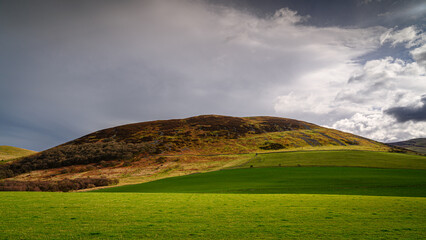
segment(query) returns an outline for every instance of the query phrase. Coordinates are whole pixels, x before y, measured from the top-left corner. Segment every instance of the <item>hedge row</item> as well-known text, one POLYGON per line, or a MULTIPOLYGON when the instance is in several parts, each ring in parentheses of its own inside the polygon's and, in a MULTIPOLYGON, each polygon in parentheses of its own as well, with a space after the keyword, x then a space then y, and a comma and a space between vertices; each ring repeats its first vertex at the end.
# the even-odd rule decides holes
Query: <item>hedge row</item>
POLYGON ((74 179, 67 179, 56 181, 25 181, 5 180, 0 182, 0 191, 38 191, 61 192, 68 192, 68 191, 105 186, 116 184, 118 183, 118 179, 96 178, 78 178, 74 179))

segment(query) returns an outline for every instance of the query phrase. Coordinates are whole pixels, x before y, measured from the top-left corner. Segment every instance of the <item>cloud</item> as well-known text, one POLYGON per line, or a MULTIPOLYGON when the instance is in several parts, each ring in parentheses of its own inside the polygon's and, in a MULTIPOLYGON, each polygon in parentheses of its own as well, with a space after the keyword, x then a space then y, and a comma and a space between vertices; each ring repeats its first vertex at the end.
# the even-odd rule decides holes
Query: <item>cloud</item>
MULTIPOLYGON (((322 120, 321 124, 381 141, 391 141, 425 136, 426 132, 425 113, 422 96, 426 93, 426 83, 425 69, 415 62, 408 62, 388 57, 383 59, 367 61, 363 66, 354 65, 354 70, 343 65, 339 72, 336 67, 331 71, 326 71, 329 75, 326 79, 335 77, 335 81, 329 81, 315 91, 315 87, 308 87, 303 91, 278 97, 275 107, 276 111, 288 116, 310 118, 320 122, 318 118, 322 120), (344 83, 337 80, 347 79, 344 83)), ((320 74, 316 75, 320 77, 327 76, 320 74)))
POLYGON ((309 16, 304 16, 298 15, 297 11, 294 11, 288 8, 284 8, 277 10, 274 14, 272 18, 274 20, 281 23, 286 22, 292 23, 293 24, 303 22, 308 20, 309 18, 309 16))
MULTIPOLYGON (((185 117, 202 114, 221 114, 237 116, 260 115, 276 115, 295 118, 329 126, 341 127, 344 122, 355 121, 353 116, 358 113, 373 121, 381 122, 377 114, 394 119, 383 113, 386 108, 410 106, 425 93, 425 69, 420 66, 424 58, 422 45, 407 38, 414 30, 417 40, 420 32, 414 27, 400 33, 395 28, 390 31, 383 27, 357 28, 329 27, 316 27, 305 24, 307 18, 288 8, 281 9, 269 17, 259 17, 248 12, 201 1, 111 1, 100 6, 90 1, 53 1, 48 4, 32 4, 25 7, 4 5, 0 10, 0 76, 2 80, 0 84, 0 143, 40 150, 103 128, 131 122, 185 117), (388 58, 360 63, 355 59, 381 48, 383 42, 411 45, 411 53, 417 62, 388 58), (44 136, 43 141, 31 141, 44 136)), ((400 136, 404 134, 382 137, 373 130, 358 132, 367 137, 379 136, 378 140, 400 136)), ((415 136, 409 128, 404 136, 415 136)))
POLYGON ((403 122, 397 122, 394 118, 379 111, 371 111, 373 112, 356 113, 352 116, 338 121, 332 126, 343 131, 352 132, 356 134, 370 137, 370 138, 386 142, 391 142, 415 138, 420 138, 426 136, 426 123, 409 121, 403 122))
POLYGON ((413 59, 421 66, 426 67, 426 34, 420 30, 415 26, 410 26, 400 30, 391 29, 387 31, 380 37, 380 41, 382 45, 386 43, 390 43, 394 47, 399 44, 403 44, 407 49, 411 49, 410 53, 413 59))
POLYGON ((391 29, 382 34, 380 38, 381 44, 383 44, 389 42, 393 46, 404 43, 406 48, 410 48, 418 46, 423 45, 426 43, 426 34, 424 33, 415 26, 410 26, 399 30, 391 29))
POLYGON ((409 51, 414 61, 397 59, 390 57, 368 61, 364 64, 363 68, 354 73, 349 79, 348 84, 336 96, 335 105, 340 107, 339 112, 353 112, 347 116, 335 122, 332 127, 351 132, 383 141, 392 141, 426 136, 426 115, 425 100, 426 87, 425 34, 414 26, 412 26, 399 30, 392 29, 381 35, 381 44, 388 42, 393 46, 403 44, 409 51))
MULTIPOLYGON (((31 129, 34 136, 44 134, 50 139, 51 146, 101 128, 132 122, 183 117, 211 113, 242 116, 249 115, 276 115, 274 106, 277 96, 314 90, 325 93, 329 81, 340 81, 328 69, 340 76, 345 76, 355 68, 351 60, 377 48, 380 36, 386 29, 379 27, 363 29, 350 29, 334 27, 318 28, 299 24, 308 18, 288 9, 280 9, 271 17, 261 18, 244 11, 198 1, 127 1, 119 5, 111 2, 100 7, 86 1, 55 1, 48 5, 40 4, 19 12, 3 10, 0 14, 10 24, 2 26, 0 64, 2 79, 0 90, 0 111, 7 114, 9 121, 4 117, 0 118, 0 126, 4 129, 31 129), (74 9, 85 9, 78 12, 74 9)), ((35 143, 29 148, 38 149, 49 145, 35 143)), ((0 139, 3 143, 12 144, 16 142, 6 142, 9 137, 4 135, 0 139)), ((16 138, 28 139, 32 136, 21 135, 16 138)), ((315 112, 325 111, 319 108, 315 112)))
POLYGON ((410 51, 410 53, 415 61, 421 66, 424 66, 422 67, 426 68, 426 44, 423 44, 423 45, 410 51))
POLYGON ((368 61, 358 73, 353 75, 348 81, 348 85, 344 88, 336 95, 335 104, 340 108, 339 112, 349 112, 347 116, 335 122, 332 127, 351 132, 378 140, 383 141, 391 141, 425 136, 426 130, 425 115, 423 102, 426 91, 426 81, 425 70, 415 62, 408 63, 400 59, 394 59, 390 57, 384 59, 368 61))
POLYGON ((423 96, 420 101, 420 106, 397 107, 393 107, 389 109, 385 110, 385 113, 393 116, 400 122, 413 121, 426 121, 426 96, 423 96))
MULTIPOLYGON (((388 11, 378 14, 378 17, 382 18, 385 22, 389 22, 395 25, 406 25, 418 23, 419 25, 426 20, 426 3, 421 0, 413 0, 409 1, 381 1, 383 2, 380 7, 381 9, 385 9, 388 11)), ((374 2, 369 0, 368 0, 365 2, 374 2)))

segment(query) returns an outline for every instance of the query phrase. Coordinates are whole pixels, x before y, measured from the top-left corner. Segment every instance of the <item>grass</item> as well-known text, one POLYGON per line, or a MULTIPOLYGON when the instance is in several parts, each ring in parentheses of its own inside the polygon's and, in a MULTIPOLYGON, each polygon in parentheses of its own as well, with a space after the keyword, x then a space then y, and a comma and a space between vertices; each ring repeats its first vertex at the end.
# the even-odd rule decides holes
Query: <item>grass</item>
POLYGON ((407 196, 426 197, 426 170, 399 169, 384 169, 364 168, 342 167, 289 167, 287 168, 261 168, 235 169, 219 171, 168 178, 142 184, 128 185, 96 190, 104 192, 154 192, 177 193, 282 193, 307 194, 345 194, 387 196, 407 196))
POLYGON ((425 222, 426 198, 385 197, 375 196, 266 194, 176 194, 104 193, 48 193, 26 192, 2 192, 0 196, 2 200, 0 207, 0 239, 422 239, 426 238, 426 229, 425 222))
POLYGON ((411 155, 398 153, 396 153, 365 151, 306 151, 302 152, 287 152, 277 153, 259 154, 250 161, 238 167, 245 168, 252 166, 257 167, 286 166, 341 166, 364 167, 387 168, 412 169, 426 169, 426 156, 411 155))
MULTIPOLYGON (((111 172, 106 175, 120 178, 119 185, 134 184, 157 180, 163 178, 186 175, 201 172, 214 171, 229 168, 247 168, 251 166, 258 167, 295 166, 351 166, 362 167, 393 168, 426 169, 426 157, 422 156, 394 153, 352 150, 331 150, 326 146, 316 148, 324 150, 318 151, 309 150, 298 152, 281 152, 258 154, 251 154, 217 155, 211 156, 183 155, 161 156, 166 159, 166 164, 157 167, 150 171, 148 167, 136 165, 132 168, 126 168, 121 171, 115 170, 122 174, 114 176, 111 172), (176 158, 180 160, 175 162, 176 158)), ((62 178, 62 175, 57 176, 62 178)))
MULTIPOLYGON (((426 239, 426 172, 424 163, 425 157, 377 152, 347 151, 325 151, 320 152, 296 152, 261 154, 247 162, 233 156, 227 161, 218 159, 218 166, 210 166, 209 160, 204 163, 211 167, 229 167, 234 164, 243 168, 225 170, 168 178, 146 183, 98 190, 104 192, 69 193, 0 192, 0 239, 278 239, 426 239), (324 166, 320 167, 276 167, 280 164, 284 166, 324 166), (353 166, 349 167, 331 167, 327 166, 353 166)), ((182 155, 176 165, 186 161, 182 155)), ((251 156, 246 154, 246 161, 251 156)))
POLYGON ((0 163, 9 160, 21 157, 30 155, 36 153, 35 151, 25 149, 9 146, 0 146, 0 163))

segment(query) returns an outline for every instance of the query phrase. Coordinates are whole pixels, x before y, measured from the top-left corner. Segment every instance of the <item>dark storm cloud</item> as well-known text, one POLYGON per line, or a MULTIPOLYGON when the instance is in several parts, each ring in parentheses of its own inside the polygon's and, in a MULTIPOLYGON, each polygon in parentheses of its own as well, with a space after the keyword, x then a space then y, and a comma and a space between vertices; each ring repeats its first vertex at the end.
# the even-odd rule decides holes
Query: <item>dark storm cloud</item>
POLYGON ((421 100, 421 102, 424 104, 420 107, 396 107, 390 108, 385 111, 385 113, 394 116, 399 122, 414 121, 426 121, 426 96, 423 96, 421 100))
MULTIPOLYGON (((282 72, 278 65, 292 65, 303 59, 296 54, 290 54, 291 60, 272 51, 268 53, 270 60, 260 60, 244 46, 238 43, 245 40, 239 38, 239 33, 227 28, 224 34, 219 33, 223 23, 215 23, 225 13, 224 19, 239 28, 241 19, 230 19, 226 11, 209 7, 200 1, 188 1, 161 3, 153 1, 46 1, 2 1, 0 7, 0 144, 14 145, 39 150, 64 142, 99 129, 131 122, 184 117, 202 114, 253 115, 273 115, 273 106, 264 103, 273 101, 273 95, 266 97, 269 87, 276 84, 277 78, 282 72), (255 71, 255 66, 265 71, 255 71), (44 135, 43 141, 37 139, 44 135)), ((289 76, 296 74, 299 67, 295 66, 293 71, 288 72, 289 76)))
POLYGON ((330 106, 316 108, 312 114, 312 105, 322 100, 323 95, 329 96, 328 82, 346 81, 357 65, 351 61, 373 51, 380 45, 379 37, 386 29, 382 27, 360 28, 360 26, 375 26, 374 22, 362 23, 367 19, 375 19, 380 7, 371 4, 361 5, 356 1, 288 1, 203 1, 199 0, 165 1, 148 0, 98 1, 22 0, 0 1, 0 145, 12 145, 38 150, 48 148, 96 130, 121 124, 160 119, 178 118, 204 114, 220 114, 237 116, 258 115, 280 115, 329 125, 339 114, 324 118, 330 106), (282 104, 274 105, 279 97, 293 93, 295 99, 305 103, 296 104, 283 98, 282 104), (310 97, 308 104, 303 94, 297 95, 298 91, 318 94, 320 98, 310 97))

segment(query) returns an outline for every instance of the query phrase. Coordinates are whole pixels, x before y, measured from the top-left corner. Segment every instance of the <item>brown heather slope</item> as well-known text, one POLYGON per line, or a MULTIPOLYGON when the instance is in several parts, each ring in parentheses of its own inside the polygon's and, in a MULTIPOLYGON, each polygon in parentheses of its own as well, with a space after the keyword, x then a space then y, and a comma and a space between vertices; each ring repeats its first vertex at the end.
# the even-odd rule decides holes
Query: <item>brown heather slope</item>
POLYGON ((383 144, 351 134, 318 126, 310 123, 290 119, 274 117, 233 117, 213 115, 205 115, 190 118, 145 122, 125 125, 98 131, 69 142, 28 157, 0 166, 0 178, 8 178, 16 180, 59 180, 67 178, 97 177, 120 178, 120 184, 142 182, 168 176, 188 174, 201 171, 215 170, 243 163, 253 157, 254 153, 277 151, 322 150, 355 150, 392 151, 392 148, 383 144))

